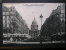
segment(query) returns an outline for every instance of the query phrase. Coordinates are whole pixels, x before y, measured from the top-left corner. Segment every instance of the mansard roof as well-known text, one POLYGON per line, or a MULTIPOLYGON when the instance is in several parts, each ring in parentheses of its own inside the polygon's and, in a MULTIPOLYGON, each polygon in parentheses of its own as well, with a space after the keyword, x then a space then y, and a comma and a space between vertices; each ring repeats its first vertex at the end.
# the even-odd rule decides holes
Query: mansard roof
POLYGON ((10 10, 6 7, 4 6, 2 7, 3 11, 5 11, 6 12, 10 10))

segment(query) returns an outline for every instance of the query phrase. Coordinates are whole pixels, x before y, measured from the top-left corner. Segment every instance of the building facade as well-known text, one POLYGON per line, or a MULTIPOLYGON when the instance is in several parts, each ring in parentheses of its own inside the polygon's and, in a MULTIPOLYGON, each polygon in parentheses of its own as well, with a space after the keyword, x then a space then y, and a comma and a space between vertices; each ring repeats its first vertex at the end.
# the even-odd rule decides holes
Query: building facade
POLYGON ((63 3, 61 4, 56 8, 58 9, 53 10, 52 15, 55 15, 60 18, 60 26, 61 30, 59 31, 64 32, 65 32, 65 4, 63 3))
POLYGON ((64 40, 65 38, 65 3, 61 3, 56 9, 52 11, 51 15, 56 15, 54 16, 59 17, 60 21, 59 27, 61 28, 58 30, 58 33, 54 34, 51 35, 56 38, 56 36, 60 38, 59 39, 57 38, 59 40, 64 40))
MULTIPOLYGON (((20 15, 16 10, 15 7, 9 7, 11 8, 3 7, 3 29, 8 29, 6 32, 10 33, 8 32, 15 34, 13 33, 24 34, 25 31, 23 31, 27 29, 28 31, 29 29, 27 25, 24 21, 20 15)), ((25 34, 29 34, 27 33, 29 32, 25 33, 25 34)))
POLYGON ((3 15, 2 13, 3 17, 3 34, 5 39, 7 36, 8 35, 12 35, 7 37, 15 38, 13 37, 17 38, 15 37, 22 37, 19 35, 15 35, 17 34, 19 34, 23 35, 24 33, 24 38, 26 33, 29 37, 29 29, 25 21, 25 20, 22 19, 22 15, 21 17, 20 15, 15 8, 16 7, 9 7, 9 8, 5 6, 1 7, 4 9, 2 9, 3 15), (16 34, 14 35, 12 34, 16 34))
POLYGON ((53 15, 60 16, 60 20, 63 21, 65 21, 65 3, 61 3, 56 9, 52 11, 51 15, 53 15))
POLYGON ((30 36, 35 39, 38 38, 39 34, 40 36, 40 31, 38 30, 38 26, 36 21, 35 18, 34 19, 31 25, 31 29, 29 33, 30 36))

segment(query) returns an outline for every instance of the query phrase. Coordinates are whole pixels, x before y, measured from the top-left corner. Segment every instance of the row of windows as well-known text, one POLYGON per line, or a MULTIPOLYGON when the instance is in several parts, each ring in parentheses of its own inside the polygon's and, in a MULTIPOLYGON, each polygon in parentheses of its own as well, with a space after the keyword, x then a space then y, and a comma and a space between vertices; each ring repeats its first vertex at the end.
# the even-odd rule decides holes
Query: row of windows
POLYGON ((3 15, 9 15, 9 12, 3 12, 3 15))
MULTIPOLYGON (((10 23, 12 20, 10 19, 14 17, 12 16, 3 16, 3 27, 10 27, 10 23)), ((20 30, 22 29, 22 25, 17 21, 15 22, 17 22, 16 25, 17 23, 19 28, 17 29, 20 30)), ((25 33, 26 33, 26 32, 25 31, 25 33)))
POLYGON ((30 32, 33 33, 29 35, 33 36, 38 36, 39 34, 39 32, 30 32))
POLYGON ((11 12, 3 12, 3 16, 4 15, 16 14, 17 13, 11 12))
POLYGON ((3 16, 3 27, 4 25, 4 28, 6 23, 8 28, 9 27, 9 23, 13 21, 12 19, 14 19, 13 16, 3 16))
POLYGON ((4 35, 4 37, 26 37, 26 35, 4 35))

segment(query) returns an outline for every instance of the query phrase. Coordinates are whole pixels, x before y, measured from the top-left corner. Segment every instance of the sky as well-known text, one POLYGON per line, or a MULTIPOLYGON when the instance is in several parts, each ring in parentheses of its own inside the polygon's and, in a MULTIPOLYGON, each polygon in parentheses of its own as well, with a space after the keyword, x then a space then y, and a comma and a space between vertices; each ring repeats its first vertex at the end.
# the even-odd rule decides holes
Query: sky
POLYGON ((60 4, 63 4, 61 3, 3 3, 4 6, 9 7, 14 6, 15 8, 25 21, 27 24, 29 29, 31 29, 31 26, 32 22, 34 19, 35 18, 37 23, 39 27, 38 28, 40 31, 41 27, 41 22, 40 17, 41 13, 43 16, 42 21, 42 25, 45 21, 47 17, 48 18, 52 12, 52 10, 56 9, 60 4))

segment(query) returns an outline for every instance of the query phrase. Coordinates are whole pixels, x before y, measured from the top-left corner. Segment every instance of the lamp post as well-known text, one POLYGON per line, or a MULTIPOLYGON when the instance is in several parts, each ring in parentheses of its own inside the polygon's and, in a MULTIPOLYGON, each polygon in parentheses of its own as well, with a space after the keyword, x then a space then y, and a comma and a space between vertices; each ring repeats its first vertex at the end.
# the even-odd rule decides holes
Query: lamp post
MULTIPOLYGON (((42 44, 42 36, 41 31, 43 30, 40 30, 40 44, 42 44)), ((42 19, 43 17, 41 13, 40 17, 41 21, 41 27, 42 25, 42 19)))

